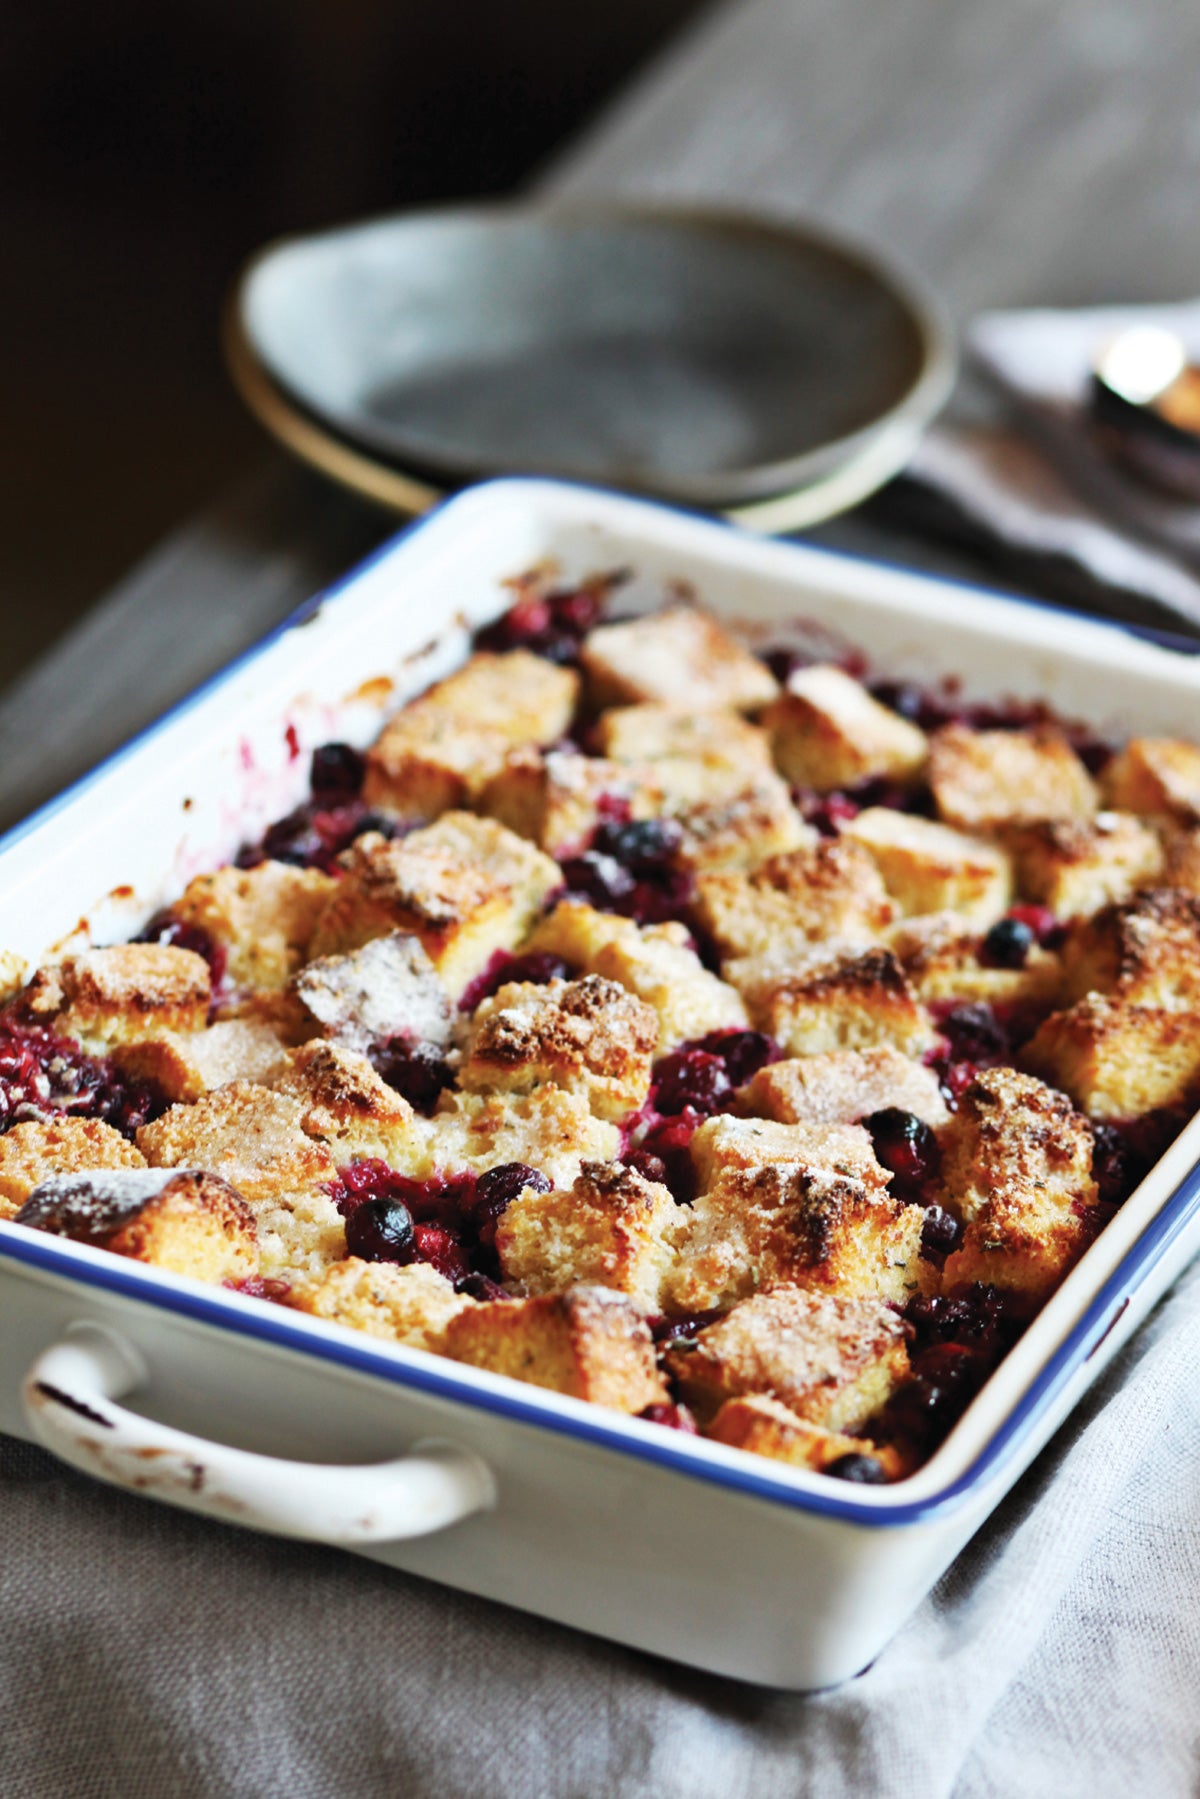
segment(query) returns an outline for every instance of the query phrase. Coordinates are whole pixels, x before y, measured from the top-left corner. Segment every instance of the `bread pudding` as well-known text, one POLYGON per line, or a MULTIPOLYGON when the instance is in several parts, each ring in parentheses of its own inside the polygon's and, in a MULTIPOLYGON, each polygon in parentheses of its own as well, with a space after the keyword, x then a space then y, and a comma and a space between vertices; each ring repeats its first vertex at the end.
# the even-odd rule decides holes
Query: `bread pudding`
POLYGON ((366 752, 331 742, 313 752, 310 797, 224 866, 196 876, 132 943, 78 949, 21 975, 0 955, 0 1217, 249 1296, 844 1482, 889 1483, 916 1470, 1200 1102, 1200 748, 1164 738, 1110 745, 1038 705, 987 706, 873 677, 859 655, 824 661, 740 640, 689 596, 673 593, 660 611, 620 617, 616 575, 565 587, 544 568, 516 583, 516 604, 478 635, 464 666, 401 706, 366 752))

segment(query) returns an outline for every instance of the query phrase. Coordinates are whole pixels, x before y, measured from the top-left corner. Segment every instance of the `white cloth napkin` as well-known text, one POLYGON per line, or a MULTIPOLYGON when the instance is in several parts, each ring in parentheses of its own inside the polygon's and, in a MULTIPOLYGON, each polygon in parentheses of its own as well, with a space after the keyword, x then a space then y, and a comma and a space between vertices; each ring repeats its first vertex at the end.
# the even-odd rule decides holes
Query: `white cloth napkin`
POLYGON ((965 345, 968 361, 1008 403, 1011 423, 938 425, 926 436, 906 470, 907 477, 935 493, 977 532, 1024 556, 1072 564, 1098 596, 1108 590, 1146 603, 1148 616, 1165 612, 1194 630, 1200 628, 1200 506, 1166 496, 1121 470, 1103 451, 1090 425, 1088 379, 1095 354, 1120 331, 1134 324, 1159 324, 1175 331, 1200 361, 1200 301, 1177 305, 998 312, 983 315, 969 328, 965 345))

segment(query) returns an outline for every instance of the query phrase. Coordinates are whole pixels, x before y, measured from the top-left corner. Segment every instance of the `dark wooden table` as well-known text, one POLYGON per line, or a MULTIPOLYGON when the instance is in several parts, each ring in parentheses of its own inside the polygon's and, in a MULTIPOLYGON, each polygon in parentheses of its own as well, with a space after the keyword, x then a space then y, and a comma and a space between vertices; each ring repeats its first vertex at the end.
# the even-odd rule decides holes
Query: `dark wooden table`
MULTIPOLYGON (((833 0, 757 0, 720 8, 669 51, 546 177, 545 187, 564 194, 622 193, 721 200, 789 215, 815 216, 879 244, 930 280, 960 321, 988 305, 1170 299, 1200 292, 1197 218, 1200 136, 1194 77, 1200 58, 1200 7, 1185 0, 833 0)), ((0 824, 12 822, 214 670, 387 533, 393 521, 266 452, 262 477, 166 542, 0 701, 0 824)), ((978 575, 980 567, 852 516, 817 533, 825 542, 978 575)))

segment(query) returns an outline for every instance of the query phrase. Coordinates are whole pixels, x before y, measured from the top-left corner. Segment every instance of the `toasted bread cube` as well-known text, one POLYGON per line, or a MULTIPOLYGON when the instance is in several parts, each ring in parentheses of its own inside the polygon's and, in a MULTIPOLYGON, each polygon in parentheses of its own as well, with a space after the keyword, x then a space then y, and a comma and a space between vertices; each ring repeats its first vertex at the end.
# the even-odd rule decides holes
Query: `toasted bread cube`
POLYGON ((725 971, 743 994, 754 1024, 774 1037, 789 1054, 797 1056, 867 1048, 890 1043, 910 1057, 918 1057, 934 1044, 937 1034, 892 951, 880 948, 863 951, 831 945, 777 964, 772 958, 749 958, 729 963, 725 971))
POLYGON ((697 710, 650 703, 613 708, 602 714, 595 730, 602 755, 619 762, 648 764, 677 805, 714 800, 729 791, 743 788, 757 776, 771 771, 770 743, 766 733, 730 710, 697 710))
POLYGON ((904 1324, 890 1304, 875 1298, 848 1298, 791 1287, 779 1288, 743 1301, 721 1320, 697 1332, 691 1347, 674 1347, 666 1358, 685 1400, 703 1421, 713 1418, 727 1400, 753 1394, 773 1397, 806 1423, 816 1423, 829 1430, 853 1432, 882 1407, 909 1371, 904 1324))
POLYGON ((748 1112, 781 1122, 820 1126, 854 1123, 890 1106, 912 1113, 930 1126, 938 1126, 949 1117, 935 1073, 920 1063, 906 1057, 889 1044, 858 1051, 831 1052, 781 1061, 763 1067, 741 1091, 740 1098, 748 1112))
POLYGON ((1100 779, 1106 803, 1115 808, 1187 826, 1200 823, 1200 747, 1183 740, 1160 738, 1134 738, 1106 766, 1100 779))
POLYGON ((707 1121, 694 1135, 691 1146, 703 1189, 686 1215, 679 1234, 679 1260, 667 1279, 666 1296, 672 1309, 688 1312, 722 1308, 767 1286, 795 1285, 847 1294, 879 1294, 900 1303, 919 1290, 923 1209, 899 1204, 886 1190, 889 1175, 875 1160, 868 1133, 855 1126, 816 1129, 743 1119, 719 1118, 707 1121))
POLYGON ((822 1472, 848 1456, 867 1457, 876 1461, 887 1479, 895 1479, 904 1471, 899 1457, 890 1445, 878 1447, 866 1439, 850 1436, 804 1421, 782 1404, 766 1395, 753 1395, 726 1401, 705 1433, 710 1440, 795 1467, 822 1472))
POLYGON ((334 878, 321 871, 268 860, 249 870, 230 866, 194 878, 171 908, 174 917, 205 932, 225 950, 228 978, 236 988, 281 991, 305 957, 319 917, 336 886, 334 878))
POLYGON ((958 1109, 941 1136, 944 1201, 966 1225, 961 1244, 946 1260, 942 1277, 947 1288, 966 1280, 990 1283, 1020 1297, 1032 1311, 1046 1299, 1086 1247, 1098 1228, 1097 1187, 1092 1175, 1092 1129, 1062 1093, 1027 1074, 1004 1067, 982 1070, 959 1098, 958 1109))
POLYGON ((113 1060, 122 1072, 132 1078, 151 1082, 169 1102, 194 1101, 207 1092, 236 1080, 268 1084, 286 1067, 287 1053, 278 1035, 267 1025, 248 1020, 236 1019, 218 1023, 192 1034, 167 1032, 113 1049, 113 1060))
POLYGON ((774 773, 766 770, 735 786, 721 785, 713 796, 676 807, 673 814, 683 831, 682 841, 676 853, 676 861, 693 871, 754 868, 769 858, 797 849, 814 847, 818 837, 812 826, 805 822, 793 804, 786 784, 774 773))
POLYGON ((731 709, 750 712, 772 701, 779 687, 767 667, 735 640, 710 615, 686 605, 677 605, 650 615, 595 628, 585 640, 582 661, 591 701, 597 708, 628 702, 652 701, 699 710, 731 709))
POLYGON ((402 1266, 350 1257, 329 1267, 316 1279, 303 1280, 292 1287, 286 1302, 306 1314, 405 1346, 439 1353, 443 1348, 446 1332, 452 1320, 476 1302, 455 1292, 452 1283, 425 1262, 402 1266))
POLYGON ((650 769, 564 750, 539 751, 527 749, 510 752, 500 770, 490 779, 478 799, 478 809, 561 860, 586 849, 595 831, 606 816, 622 815, 635 820, 651 819, 664 812, 666 791, 650 769))
POLYGON ((1006 844, 1014 859, 1018 887, 1024 896, 1049 908, 1059 919, 1090 915, 1109 904, 1127 900, 1135 890, 1156 880, 1163 870, 1163 849, 1157 834, 1131 814, 1104 810, 1089 822, 1049 821, 1018 827, 1006 834, 1006 844))
POLYGON ((435 1114, 424 1160, 402 1171, 419 1177, 439 1171, 456 1172, 471 1170, 481 1173, 501 1164, 522 1163, 546 1175, 556 1187, 571 1187, 584 1161, 609 1161, 619 1153, 622 1137, 617 1125, 594 1117, 583 1098, 549 1085, 526 1095, 445 1093, 435 1114))
POLYGON ((655 1011, 616 982, 593 975, 574 981, 553 980, 550 984, 508 983, 477 1008, 458 1082, 464 1091, 528 1092, 547 1084, 579 1094, 599 1117, 616 1120, 640 1106, 649 1092, 651 1060, 658 1040, 659 1022, 655 1011))
POLYGON ((39 1184, 51 1177, 73 1175, 86 1170, 145 1169, 146 1163, 139 1151, 111 1126, 96 1119, 63 1117, 19 1123, 0 1137, 0 1218, 13 1218, 39 1184))
POLYGON ((315 1040, 291 1053, 285 1072, 274 1082, 277 1091, 299 1101, 304 1110, 299 1124, 306 1135, 326 1145, 340 1166, 353 1160, 378 1158, 401 1170, 424 1158, 430 1127, 401 1094, 384 1082, 365 1055, 323 1040, 315 1040))
POLYGON ((13 952, 0 950, 0 1004, 6 1004, 17 995, 25 984, 28 971, 26 961, 13 952))
POLYGON ((645 1313, 660 1312, 663 1281, 671 1263, 682 1214, 667 1189, 619 1163, 585 1163, 570 1190, 545 1193, 528 1188, 503 1211, 496 1228, 496 1246, 504 1277, 529 1294, 542 1294, 580 1285, 597 1285, 624 1293, 645 1313))
POLYGON ((547 895, 563 881, 558 865, 519 836, 493 821, 451 811, 436 823, 401 840, 388 840, 376 833, 364 834, 341 858, 346 874, 320 920, 311 949, 316 956, 350 952, 373 938, 396 930, 417 936, 452 997, 456 999, 497 950, 513 948, 529 928, 547 895))
POLYGON ((875 860, 888 892, 906 915, 919 915, 952 908, 966 921, 987 927, 1007 908, 1011 894, 1011 866, 1007 855, 999 848, 923 818, 882 807, 867 808, 843 826, 843 835, 867 850, 875 860))
POLYGON ((445 1353, 453 1359, 613 1409, 635 1413, 669 1398, 655 1362, 654 1345, 648 1326, 626 1296, 601 1287, 582 1287, 564 1293, 476 1305, 452 1319, 446 1334, 445 1353))
POLYGON ((460 669, 410 702, 389 722, 368 754, 363 793, 368 804, 392 809, 408 817, 429 819, 472 802, 510 748, 551 744, 568 730, 577 700, 579 683, 576 673, 521 649, 502 654, 480 650, 460 669))
POLYGON ((152 1167, 201 1167, 220 1174, 251 1203, 328 1182, 336 1176, 336 1162, 324 1146, 310 1139, 301 1128, 305 1109, 296 1098, 241 1080, 203 1095, 195 1104, 175 1104, 161 1117, 139 1129, 137 1147, 152 1167))
POLYGON ((900 781, 916 777, 926 758, 928 746, 924 731, 876 701, 863 685, 835 665, 827 664, 798 669, 789 676, 783 692, 764 715, 763 725, 770 732, 775 763, 790 783, 822 793, 855 786, 877 777, 900 781))
POLYGON ((1168 889, 1156 889, 1142 893, 1125 905, 1110 907, 1074 926, 1064 949, 1064 967, 1069 997, 1079 997, 1094 991, 1110 993, 1128 1002, 1185 1011, 1200 1005, 1200 897, 1168 889))
POLYGON ((1200 826, 1167 826, 1164 839, 1164 865, 1160 873, 1162 884, 1181 889, 1188 893, 1200 895, 1200 826))
POLYGON ((1200 1093, 1200 1017, 1195 1013, 1138 1004, 1093 992, 1068 1009, 1053 1013, 1020 1052, 1021 1065, 1069 1095, 1080 1108, 1096 1119, 1127 1120, 1157 1108, 1194 1104, 1200 1093))
POLYGON ((750 874, 730 871, 703 873, 698 877, 693 910, 696 918, 723 956, 738 957, 771 954, 782 957, 794 949, 832 937, 865 945, 877 939, 895 917, 895 909, 871 856, 857 844, 844 840, 822 841, 812 850, 799 850, 769 859, 750 874))
POLYGON ((904 920, 894 928, 888 940, 917 996, 925 1003, 950 1000, 1046 1010, 1060 999, 1064 979, 1060 956, 1033 943, 1019 968, 994 967, 986 958, 983 936, 962 923, 959 913, 947 911, 904 920))
POLYGON ((398 931, 368 941, 347 955, 332 955, 314 959, 295 976, 292 989, 308 1015, 322 1026, 325 1035, 351 1049, 364 1050, 376 1042, 396 1037, 443 1046, 449 1038, 455 1013, 444 985, 418 937, 398 931))
POLYGON ((662 1054, 682 1042, 722 1029, 746 1027, 746 1010, 738 992, 704 968, 685 928, 675 921, 640 929, 632 920, 598 912, 581 901, 561 901, 528 939, 527 949, 555 954, 582 970, 614 980, 651 1006, 659 1017, 658 1053, 662 1054))
POLYGON ((173 1173, 144 1168, 93 1171, 52 1176, 36 1187, 15 1220, 30 1227, 109 1250, 116 1254, 214 1284, 248 1279, 258 1268, 255 1216, 243 1198, 221 1177, 195 1170, 173 1173))
POLYGON ((1083 763, 1058 728, 1047 725, 1020 730, 977 730, 952 723, 937 731, 930 741, 929 780, 940 816, 948 823, 967 831, 989 831, 1005 826, 1053 820, 1089 820, 1097 809, 1097 791, 1083 763))
POLYGON ((88 950, 37 970, 18 1001, 31 1022, 77 1040, 87 1050, 103 1054, 114 1044, 133 1042, 162 1031, 192 1032, 201 1030, 207 1022, 210 993, 209 967, 202 957, 188 950, 157 944, 129 944, 88 950))

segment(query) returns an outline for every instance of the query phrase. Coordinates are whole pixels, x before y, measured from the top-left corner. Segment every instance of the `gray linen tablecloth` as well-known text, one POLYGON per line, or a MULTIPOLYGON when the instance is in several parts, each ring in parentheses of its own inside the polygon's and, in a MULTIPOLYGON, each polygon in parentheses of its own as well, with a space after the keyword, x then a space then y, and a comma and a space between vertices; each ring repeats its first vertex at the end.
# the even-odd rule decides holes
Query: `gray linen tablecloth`
MULTIPOLYGON (((227 1531, 96 1486, 24 1445, 0 1441, 0 1799, 153 1799, 404 1795, 904 1796, 1184 1796, 1200 1789, 1200 1275, 1179 1286, 872 1670, 835 1692, 808 1697, 771 1694, 688 1672, 338 1554, 227 1531)), ((1193 111, 1200 11, 1169 0, 886 0, 760 0, 721 10, 645 80, 555 177, 561 191, 649 190, 815 213, 882 241, 928 274, 962 320, 986 306, 1167 299, 1196 292, 1195 203, 1200 144, 1193 111)), ((261 487, 167 546, 55 656, 0 704, 1 810, 11 817, 241 646, 381 533, 379 520, 314 484, 274 472, 261 487)), ((835 542, 899 556, 906 547, 854 523, 832 532, 835 542)), ((711 1545, 736 1572, 739 1544, 711 1545)))

